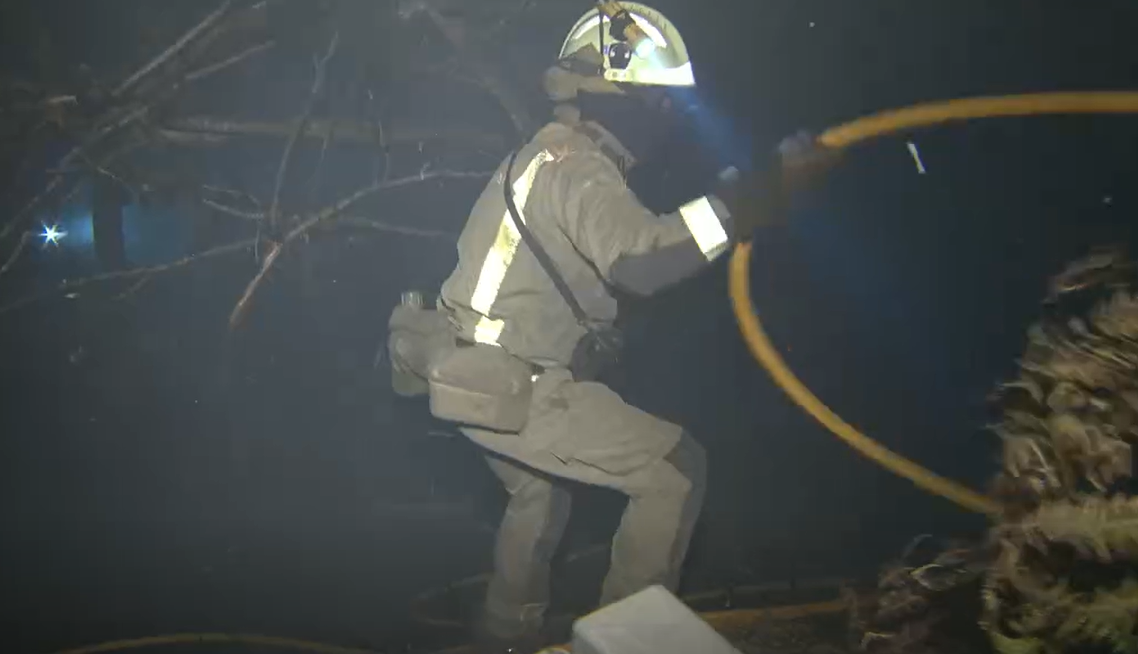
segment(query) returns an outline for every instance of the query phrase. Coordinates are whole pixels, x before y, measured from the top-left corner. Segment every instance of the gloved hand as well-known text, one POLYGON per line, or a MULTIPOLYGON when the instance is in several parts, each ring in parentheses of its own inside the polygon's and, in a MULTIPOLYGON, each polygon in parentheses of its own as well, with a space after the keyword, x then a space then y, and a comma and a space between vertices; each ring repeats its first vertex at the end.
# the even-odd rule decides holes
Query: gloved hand
POLYGON ((773 161, 762 170, 743 173, 731 169, 720 176, 720 183, 715 193, 725 204, 733 219, 736 238, 742 241, 749 240, 756 228, 785 224, 788 198, 806 189, 838 160, 841 152, 821 144, 809 133, 801 131, 794 135, 783 139, 772 156, 773 161))

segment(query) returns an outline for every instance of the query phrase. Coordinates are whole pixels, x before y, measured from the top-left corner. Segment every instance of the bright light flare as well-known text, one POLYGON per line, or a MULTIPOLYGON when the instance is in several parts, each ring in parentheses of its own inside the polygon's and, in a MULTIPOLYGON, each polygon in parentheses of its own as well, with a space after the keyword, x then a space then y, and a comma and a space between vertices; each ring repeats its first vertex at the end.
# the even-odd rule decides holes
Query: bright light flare
POLYGON ((41 233, 40 236, 43 240, 43 245, 58 245, 59 241, 68 234, 67 232, 59 229, 57 225, 53 225, 49 226, 45 224, 41 233))
POLYGON ((651 38, 644 38, 636 45, 634 50, 636 55, 645 59, 651 56, 656 51, 657 45, 651 38))

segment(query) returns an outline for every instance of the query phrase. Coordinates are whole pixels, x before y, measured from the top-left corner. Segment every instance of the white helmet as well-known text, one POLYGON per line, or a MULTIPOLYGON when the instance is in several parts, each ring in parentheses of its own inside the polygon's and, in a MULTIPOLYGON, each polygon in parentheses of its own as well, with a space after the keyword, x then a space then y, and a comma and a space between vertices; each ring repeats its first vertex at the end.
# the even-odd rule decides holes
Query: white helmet
POLYGON ((565 99, 575 94, 564 87, 570 75, 576 79, 578 90, 619 93, 618 83, 649 86, 690 87, 695 85, 691 62, 681 35, 671 22, 659 12, 637 2, 601 2, 578 20, 564 41, 558 57, 562 73, 557 75, 552 69, 547 77, 547 89, 555 99, 565 99))

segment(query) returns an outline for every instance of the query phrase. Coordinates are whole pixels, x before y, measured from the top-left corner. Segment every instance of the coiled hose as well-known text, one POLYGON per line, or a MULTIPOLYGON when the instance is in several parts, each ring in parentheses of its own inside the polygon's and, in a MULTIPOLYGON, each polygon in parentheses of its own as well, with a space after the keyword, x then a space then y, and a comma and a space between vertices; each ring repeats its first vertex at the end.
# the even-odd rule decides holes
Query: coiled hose
MULTIPOLYGON (((925 490, 973 511, 995 517, 1000 511, 998 504, 991 498, 941 476, 892 451, 865 435, 845 421, 808 389, 792 372, 765 333, 750 295, 749 272, 751 243, 740 243, 735 248, 729 268, 729 293, 740 331, 752 354, 790 398, 837 437, 871 460, 925 490)), ((832 148, 842 149, 882 136, 948 122, 990 117, 1059 114, 1121 114, 1138 113, 1138 92, 1072 92, 980 97, 922 104, 863 117, 827 130, 819 136, 820 143, 832 148)))

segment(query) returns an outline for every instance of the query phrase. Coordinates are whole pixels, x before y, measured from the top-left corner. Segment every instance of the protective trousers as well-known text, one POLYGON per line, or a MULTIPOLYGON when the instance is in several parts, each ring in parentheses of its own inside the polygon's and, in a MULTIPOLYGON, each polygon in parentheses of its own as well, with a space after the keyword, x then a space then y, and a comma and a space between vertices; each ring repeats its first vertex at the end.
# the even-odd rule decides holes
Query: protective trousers
POLYGON ((701 508, 706 484, 706 465, 703 447, 678 427, 628 405, 615 393, 598 382, 574 382, 565 370, 548 371, 536 382, 534 404, 528 424, 521 434, 505 434, 470 428, 463 429, 467 436, 492 452, 486 459, 511 496, 497 536, 494 554, 494 572, 488 589, 481 628, 499 638, 514 638, 539 632, 549 600, 550 562, 566 526, 571 506, 569 490, 557 482, 561 478, 615 489, 628 496, 628 503, 612 542, 610 567, 603 584, 601 605, 609 604, 655 583, 676 590, 681 567, 701 508))

